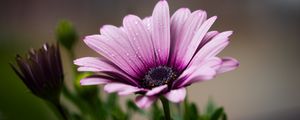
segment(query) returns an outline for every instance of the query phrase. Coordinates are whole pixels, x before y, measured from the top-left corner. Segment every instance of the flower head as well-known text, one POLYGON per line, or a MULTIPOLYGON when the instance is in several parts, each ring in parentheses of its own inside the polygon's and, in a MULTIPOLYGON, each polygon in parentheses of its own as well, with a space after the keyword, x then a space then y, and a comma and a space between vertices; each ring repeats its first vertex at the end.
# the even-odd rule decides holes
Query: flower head
POLYGON ((25 58, 22 57, 18 55, 16 56, 17 68, 13 65, 11 65, 13 69, 16 73, 30 90, 33 94, 43 99, 53 102, 57 102, 61 88, 63 84, 63 73, 61 59, 60 55, 59 48, 53 45, 43 44, 45 45, 41 48, 37 50, 31 50, 25 58))
POLYGON ((208 31, 217 18, 216 15, 208 19, 205 11, 199 10, 192 12, 186 8, 182 8, 178 10, 170 17, 169 12, 169 7, 167 1, 159 1, 154 8, 152 16, 141 19, 134 15, 127 15, 123 20, 123 26, 119 27, 108 25, 103 26, 100 30, 100 34, 87 36, 84 41, 88 46, 103 56, 105 58, 95 57, 86 57, 75 60, 74 63, 79 66, 78 71, 90 71, 103 74, 93 77, 89 77, 81 80, 81 85, 89 85, 104 84, 104 90, 110 93, 115 91, 120 95, 126 95, 136 93, 140 95, 136 98, 136 103, 139 107, 144 108, 149 107, 158 97, 163 96, 170 101, 175 102, 183 101, 186 95, 186 87, 194 83, 211 79, 218 74, 235 69, 239 63, 234 59, 229 57, 225 58, 220 58, 215 56, 220 52, 229 44, 229 37, 233 31, 217 32, 219 31, 208 31))

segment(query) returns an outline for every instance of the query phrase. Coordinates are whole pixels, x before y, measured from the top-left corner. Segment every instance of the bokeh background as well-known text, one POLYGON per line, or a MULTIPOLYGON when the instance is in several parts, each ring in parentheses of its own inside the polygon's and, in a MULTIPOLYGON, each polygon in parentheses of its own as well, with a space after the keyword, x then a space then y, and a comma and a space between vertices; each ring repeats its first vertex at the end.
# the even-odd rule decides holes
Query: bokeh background
MULTIPOLYGON (((234 30, 234 34, 231 38, 231 43, 221 54, 221 56, 231 56, 237 58, 241 64, 237 70, 219 76, 213 80, 193 85, 189 89, 189 100, 196 102, 198 106, 203 107, 210 96, 219 105, 224 106, 230 120, 292 120, 300 119, 300 81, 299 77, 300 71, 300 53, 300 38, 299 34, 300 28, 300 0, 225 0, 221 1, 217 0, 169 0, 169 4, 172 14, 177 9, 181 7, 187 7, 193 10, 202 9, 207 11, 209 16, 218 15, 218 20, 212 29, 221 31, 228 30, 234 30)), ((54 30, 60 19, 67 19, 72 21, 80 35, 81 39, 86 35, 98 33, 100 27, 105 24, 121 25, 122 18, 129 13, 144 17, 151 15, 154 6, 157 0, 47 0, 0 0, 0 7, 0 87, 0 120, 50 120, 55 119, 53 114, 42 101, 30 94, 26 88, 9 67, 8 63, 12 61, 17 53, 23 54, 30 48, 38 48, 45 42, 55 43, 54 30)), ((80 40, 76 46, 76 57, 89 56, 96 56, 97 54, 85 46, 80 40)), ((67 68, 70 64, 68 59, 64 57, 64 63, 67 68)), ((63 55, 66 56, 66 51, 62 49, 63 55)), ((67 69, 65 73, 67 75, 71 73, 67 69)))

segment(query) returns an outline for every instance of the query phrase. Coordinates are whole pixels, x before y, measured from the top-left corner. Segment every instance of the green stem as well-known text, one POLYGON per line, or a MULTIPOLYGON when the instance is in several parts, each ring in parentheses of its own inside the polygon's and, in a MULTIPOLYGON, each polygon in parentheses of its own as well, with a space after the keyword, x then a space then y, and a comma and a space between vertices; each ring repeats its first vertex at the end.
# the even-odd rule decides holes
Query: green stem
POLYGON ((65 110, 60 103, 56 104, 55 105, 56 109, 57 109, 61 116, 62 116, 63 120, 68 120, 68 117, 65 110))
POLYGON ((170 114, 169 101, 163 97, 160 97, 161 102, 163 106, 164 112, 165 120, 171 120, 170 114))
POLYGON ((66 88, 66 84, 65 86, 64 84, 62 92, 65 97, 69 100, 76 106, 77 106, 79 110, 83 113, 87 112, 84 110, 86 110, 86 106, 84 106, 82 102, 79 98, 69 91, 67 87, 66 88))
MULTIPOLYGON (((73 77, 74 81, 73 80, 73 85, 75 88, 75 89, 74 93, 72 93, 66 88, 65 87, 65 91, 74 103, 78 103, 75 105, 77 105, 81 112, 83 114, 89 118, 89 119, 93 119, 97 120, 97 118, 101 118, 101 116, 99 117, 97 116, 99 111, 97 111, 99 106, 95 104, 96 102, 92 100, 96 99, 99 100, 99 98, 94 98, 90 100, 87 100, 83 98, 79 95, 79 91, 76 89, 76 85, 78 84, 76 80, 78 78, 79 74, 77 70, 77 66, 73 64, 71 64, 73 75, 72 73, 73 77)), ((71 50, 68 50, 69 55, 69 59, 72 61, 75 59, 75 54, 73 49, 69 49, 71 50)), ((72 63, 74 62, 70 62, 72 63)))
MULTIPOLYGON (((71 59, 71 63, 73 63, 73 61, 75 58, 75 54, 73 49, 69 50, 68 49, 69 57, 70 61, 71 59)), ((73 64, 71 64, 72 67, 73 77, 76 78, 78 74, 77 70, 77 66, 73 64)))
POLYGON ((67 113, 63 107, 58 101, 53 101, 55 102, 51 101, 46 101, 46 102, 49 106, 55 113, 57 116, 58 117, 62 120, 69 120, 67 113))

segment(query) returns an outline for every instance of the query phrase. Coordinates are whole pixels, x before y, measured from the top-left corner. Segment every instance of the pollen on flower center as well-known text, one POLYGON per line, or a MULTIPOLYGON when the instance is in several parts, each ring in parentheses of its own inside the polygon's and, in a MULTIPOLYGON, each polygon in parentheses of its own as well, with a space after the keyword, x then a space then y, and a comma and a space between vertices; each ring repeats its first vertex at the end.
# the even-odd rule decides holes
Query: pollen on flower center
POLYGON ((142 87, 150 89, 155 87, 170 83, 171 82, 176 79, 177 76, 175 71, 171 68, 166 66, 157 66, 159 67, 152 68, 147 72, 141 82, 141 85, 142 87))

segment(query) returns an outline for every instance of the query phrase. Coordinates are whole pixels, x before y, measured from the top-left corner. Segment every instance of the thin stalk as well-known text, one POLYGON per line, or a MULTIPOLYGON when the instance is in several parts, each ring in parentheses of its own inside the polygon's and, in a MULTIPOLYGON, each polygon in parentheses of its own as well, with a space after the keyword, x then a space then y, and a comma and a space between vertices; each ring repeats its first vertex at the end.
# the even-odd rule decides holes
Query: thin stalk
MULTIPOLYGON (((98 97, 99 96, 95 96, 97 97, 90 100, 87 100, 79 96, 78 91, 75 89, 74 94, 71 93, 74 101, 75 98, 75 102, 79 103, 77 104, 79 108, 84 115, 91 115, 88 117, 91 117, 96 120, 101 118, 101 116, 99 116, 98 106, 99 100, 101 105, 101 102, 98 97)), ((77 78, 79 74, 77 70, 77 66, 73 64, 71 64, 73 74, 73 79, 77 79, 77 78)), ((72 61, 75 59, 75 54, 73 49, 69 49, 71 50, 68 50, 69 55, 69 59, 72 61)), ((75 87, 77 83, 75 81, 77 80, 74 80, 73 85, 75 87)), ((74 62, 70 62, 72 63, 74 62)))
POLYGON ((47 101, 47 102, 50 107, 61 120, 69 120, 67 113, 63 107, 59 102, 55 102, 47 101))
POLYGON ((69 120, 65 110, 60 103, 56 104, 55 105, 56 109, 58 110, 64 120, 69 120))
POLYGON ((88 112, 86 110, 88 109, 86 105, 84 105, 83 101, 74 94, 70 92, 66 86, 64 85, 62 92, 64 96, 74 104, 81 112, 82 113, 84 114, 88 112))
POLYGON ((161 102, 163 106, 164 112, 165 120, 171 120, 170 113, 169 101, 163 97, 160 97, 161 102))
MULTIPOLYGON (((70 60, 72 61, 70 62, 73 63, 73 61, 75 58, 75 54, 73 49, 69 50, 68 49, 69 57, 70 60)), ((76 65, 72 64, 71 65, 72 67, 73 76, 75 79, 78 74, 76 65)))

